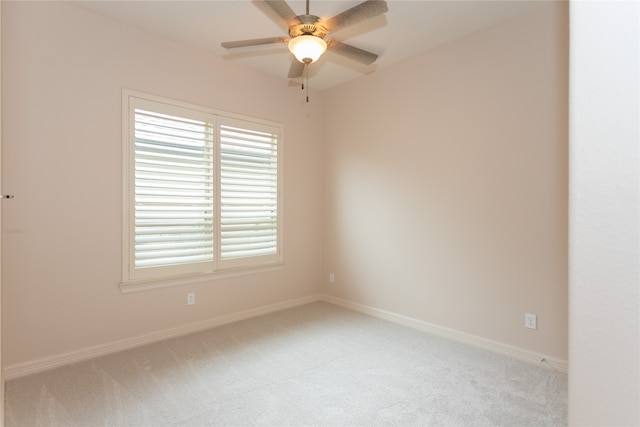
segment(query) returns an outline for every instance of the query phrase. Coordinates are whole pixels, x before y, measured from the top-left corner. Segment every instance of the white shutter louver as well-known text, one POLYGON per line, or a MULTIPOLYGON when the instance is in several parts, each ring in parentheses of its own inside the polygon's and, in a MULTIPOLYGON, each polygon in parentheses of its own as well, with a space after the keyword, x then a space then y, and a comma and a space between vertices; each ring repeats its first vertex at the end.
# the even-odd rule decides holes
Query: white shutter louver
POLYGON ((252 123, 243 127, 241 121, 225 121, 234 125, 219 124, 220 141, 220 261, 244 258, 264 257, 272 259, 278 254, 278 166, 277 161, 278 133, 266 127, 264 131, 252 123))
POLYGON ((136 269, 213 261, 214 254, 213 235, 214 184, 213 173, 213 127, 206 122, 148 111, 135 109, 135 188, 134 217, 135 243, 134 260, 136 269))

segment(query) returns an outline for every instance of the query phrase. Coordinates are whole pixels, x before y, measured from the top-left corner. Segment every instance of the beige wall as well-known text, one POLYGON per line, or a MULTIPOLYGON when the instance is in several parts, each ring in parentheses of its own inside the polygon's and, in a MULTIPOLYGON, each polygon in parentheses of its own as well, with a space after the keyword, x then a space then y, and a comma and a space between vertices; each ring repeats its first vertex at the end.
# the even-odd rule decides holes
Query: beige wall
POLYGON ((566 360, 567 354, 567 179, 568 18, 566 4, 549 4, 527 15, 503 23, 325 92, 324 210, 323 285, 326 294, 566 360), (524 312, 538 314, 538 330, 524 329, 524 312), (330 272, 335 273, 335 284, 326 283, 330 272))
POLYGON ((3 296, 4 367, 162 330, 320 292, 321 250, 321 183, 322 94, 312 93, 313 102, 306 105, 298 87, 288 87, 287 81, 242 68, 229 61, 146 34, 64 3, 3 2, 3 182, 5 190, 17 197, 4 207, 3 296), (283 123, 285 128, 284 216, 285 266, 279 271, 147 292, 123 295, 118 288, 121 277, 121 88, 126 88, 283 123), (186 307, 186 292, 196 291, 197 305, 186 307))

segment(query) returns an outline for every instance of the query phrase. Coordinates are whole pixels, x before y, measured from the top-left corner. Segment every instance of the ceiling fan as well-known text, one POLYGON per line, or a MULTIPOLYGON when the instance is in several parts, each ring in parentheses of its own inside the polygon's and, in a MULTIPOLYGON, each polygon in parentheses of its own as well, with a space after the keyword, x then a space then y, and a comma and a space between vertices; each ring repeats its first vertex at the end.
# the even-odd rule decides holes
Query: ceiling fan
POLYGON ((289 37, 275 37, 225 42, 221 43, 222 47, 229 49, 269 44, 278 43, 286 43, 296 59, 292 61, 288 74, 288 78, 297 78, 302 76, 305 66, 316 61, 327 49, 341 55, 366 65, 373 63, 379 56, 373 53, 333 39, 324 38, 330 33, 347 27, 387 12, 388 8, 386 1, 382 0, 367 0, 329 19, 323 19, 309 13, 309 0, 306 1, 306 13, 298 16, 284 0, 263 0, 269 7, 285 21, 288 26, 289 37))

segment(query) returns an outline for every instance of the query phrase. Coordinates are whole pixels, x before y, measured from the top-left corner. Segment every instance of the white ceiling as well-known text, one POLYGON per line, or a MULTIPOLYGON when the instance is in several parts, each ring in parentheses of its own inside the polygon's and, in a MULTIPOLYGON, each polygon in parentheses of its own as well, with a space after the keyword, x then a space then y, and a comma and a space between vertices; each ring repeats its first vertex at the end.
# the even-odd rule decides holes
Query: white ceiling
MULTIPOLYGON (((332 33, 329 37, 378 54, 378 60, 370 66, 365 66, 330 52, 310 66, 310 86, 319 89, 326 89, 427 50, 520 14, 526 13, 543 4, 544 0, 509 0, 505 1, 487 0, 388 0, 388 13, 332 33)), ((146 0, 142 1, 72 1, 74 5, 182 43, 204 49, 227 59, 286 79, 292 57, 285 44, 266 45, 229 50, 220 47, 220 42, 269 37, 288 37, 287 24, 260 0, 204 1, 165 1, 146 0)), ((360 1, 311 0, 309 13, 327 19, 357 5, 360 1)), ((305 1, 289 0, 289 5, 298 14, 305 14, 305 1)))

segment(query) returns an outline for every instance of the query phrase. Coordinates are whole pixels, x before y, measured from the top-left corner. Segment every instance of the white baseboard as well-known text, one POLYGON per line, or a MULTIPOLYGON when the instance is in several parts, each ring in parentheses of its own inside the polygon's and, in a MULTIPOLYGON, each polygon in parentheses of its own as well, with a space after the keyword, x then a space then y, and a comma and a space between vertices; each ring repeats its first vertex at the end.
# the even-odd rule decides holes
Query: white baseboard
POLYGON ((391 312, 356 303, 331 296, 323 295, 322 299, 327 302, 374 317, 386 320, 426 332, 433 334, 505 355, 521 360, 550 368, 566 373, 568 372, 568 361, 551 357, 514 346, 469 334, 391 312))
POLYGON ((378 318, 444 337, 532 363, 552 368, 562 372, 568 372, 568 365, 567 361, 551 357, 513 346, 479 337, 405 316, 330 296, 321 294, 315 294, 304 297, 252 309, 182 326, 127 339, 112 342, 46 358, 8 366, 4 368, 4 379, 9 380, 67 365, 156 342, 267 314, 319 301, 323 301, 378 318))
POLYGON ((71 352, 24 363, 4 367, 4 379, 9 380, 59 367, 70 364, 79 362, 144 345, 172 338, 251 318, 323 300, 323 296, 319 294, 312 295, 252 309, 182 326, 127 339, 116 341, 71 352))

